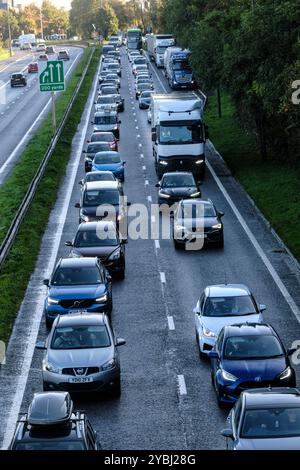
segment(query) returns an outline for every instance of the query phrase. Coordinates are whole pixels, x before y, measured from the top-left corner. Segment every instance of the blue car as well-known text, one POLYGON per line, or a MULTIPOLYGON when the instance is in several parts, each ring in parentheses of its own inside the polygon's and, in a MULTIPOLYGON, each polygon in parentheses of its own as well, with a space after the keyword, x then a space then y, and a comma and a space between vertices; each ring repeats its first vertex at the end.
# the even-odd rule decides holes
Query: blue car
POLYGON ((289 356, 295 352, 295 349, 290 349, 286 351, 278 335, 271 325, 264 323, 242 323, 244 324, 228 325, 221 330, 214 348, 208 354, 211 361, 211 371, 212 383, 216 393, 218 404, 234 404, 242 391, 253 388, 272 387, 296 387, 295 371, 291 366, 288 355, 289 356))
POLYGON ((46 279, 42 282, 48 287, 47 295, 45 300, 44 309, 47 326, 51 326, 56 316, 71 313, 78 311, 95 312, 104 312, 110 315, 112 310, 112 288, 111 283, 112 279, 100 261, 96 258, 85 258, 64 258, 60 259, 50 279, 46 279))
POLYGON ((92 163, 92 171, 111 171, 114 175, 118 179, 123 182, 125 178, 124 171, 124 166, 126 161, 121 160, 119 153, 114 151, 104 151, 96 154, 92 163))

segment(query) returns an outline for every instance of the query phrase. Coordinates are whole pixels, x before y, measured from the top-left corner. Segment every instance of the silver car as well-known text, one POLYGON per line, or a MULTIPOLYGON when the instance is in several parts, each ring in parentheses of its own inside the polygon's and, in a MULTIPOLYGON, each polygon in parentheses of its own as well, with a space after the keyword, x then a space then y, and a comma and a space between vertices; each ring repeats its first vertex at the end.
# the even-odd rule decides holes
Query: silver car
POLYGON ((91 314, 84 312, 79 312, 56 317, 50 333, 46 341, 37 343, 36 348, 45 350, 42 366, 43 387, 44 391, 59 390, 73 392, 95 392, 107 390, 111 391, 115 396, 119 396, 121 392, 120 379, 120 362, 117 347, 124 344, 125 340, 121 338, 115 338, 113 331, 107 316, 101 313, 91 314))

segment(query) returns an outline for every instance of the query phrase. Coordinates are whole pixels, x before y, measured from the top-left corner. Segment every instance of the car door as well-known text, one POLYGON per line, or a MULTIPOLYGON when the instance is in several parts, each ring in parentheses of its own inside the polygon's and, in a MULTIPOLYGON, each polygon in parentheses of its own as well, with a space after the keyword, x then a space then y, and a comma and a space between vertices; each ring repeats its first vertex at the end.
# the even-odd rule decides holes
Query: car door
POLYGON ((203 292, 202 295, 201 295, 195 310, 196 310, 195 314, 195 318, 196 328, 199 332, 201 335, 202 333, 202 321, 201 317, 203 312, 203 308, 205 299, 205 296, 203 292))
POLYGON ((239 399, 232 410, 230 422, 230 426, 233 432, 233 440, 232 438, 228 438, 226 439, 227 449, 229 450, 233 450, 235 446, 235 443, 237 439, 240 422, 242 409, 242 403, 241 399, 239 399))
POLYGON ((221 358, 223 343, 224 335, 224 331, 222 330, 219 335, 218 339, 215 346, 215 350, 218 354, 218 357, 214 358, 211 358, 211 362, 212 374, 214 378, 220 368, 221 358))

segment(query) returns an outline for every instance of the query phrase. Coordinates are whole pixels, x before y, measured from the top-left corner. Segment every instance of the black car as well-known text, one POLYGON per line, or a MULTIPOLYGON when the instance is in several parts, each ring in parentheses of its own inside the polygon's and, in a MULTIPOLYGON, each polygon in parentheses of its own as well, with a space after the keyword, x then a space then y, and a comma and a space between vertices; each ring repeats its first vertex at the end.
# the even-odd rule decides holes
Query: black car
POLYGON ((166 204, 171 205, 183 199, 193 198, 197 198, 201 197, 201 191, 196 182, 192 173, 190 172, 172 172, 164 174, 160 182, 155 185, 159 188, 158 193, 158 204, 166 204))
POLYGON ((85 160, 84 158, 85 167, 85 171, 87 172, 91 171, 92 165, 93 160, 96 154, 97 153, 103 151, 108 151, 112 150, 108 142, 96 142, 92 143, 89 143, 89 144, 86 150, 83 150, 83 154, 85 154, 85 160))
POLYGON ((15 73, 11 75, 11 79, 10 81, 11 87, 20 86, 26 86, 27 84, 27 79, 25 75, 26 74, 20 73, 15 73))
POLYGON ((89 222, 81 224, 78 228, 74 241, 66 241, 66 246, 72 247, 70 254, 70 256, 76 257, 81 256, 96 257, 100 259, 110 274, 122 279, 125 277, 125 251, 124 244, 127 240, 121 240, 113 222, 100 221, 98 222, 89 222))
POLYGON ((27 414, 20 415, 16 428, 9 450, 41 450, 48 451, 53 450, 57 451, 64 450, 98 450, 99 447, 98 442, 97 435, 87 417, 82 411, 73 411, 73 403, 68 392, 41 392, 35 393, 27 414))
POLYGON ((114 97, 115 102, 117 105, 117 111, 119 112, 123 112, 125 108, 124 102, 124 98, 122 98, 120 94, 115 94, 114 97))

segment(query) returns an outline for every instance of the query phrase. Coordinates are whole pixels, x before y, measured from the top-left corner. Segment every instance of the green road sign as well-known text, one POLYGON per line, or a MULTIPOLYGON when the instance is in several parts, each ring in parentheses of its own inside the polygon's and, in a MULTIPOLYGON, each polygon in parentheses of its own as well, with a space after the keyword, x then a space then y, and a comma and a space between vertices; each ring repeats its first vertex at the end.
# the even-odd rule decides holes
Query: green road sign
POLYGON ((64 69, 64 65, 63 61, 48 61, 45 69, 39 76, 40 92, 50 92, 63 91, 65 90, 64 69))

